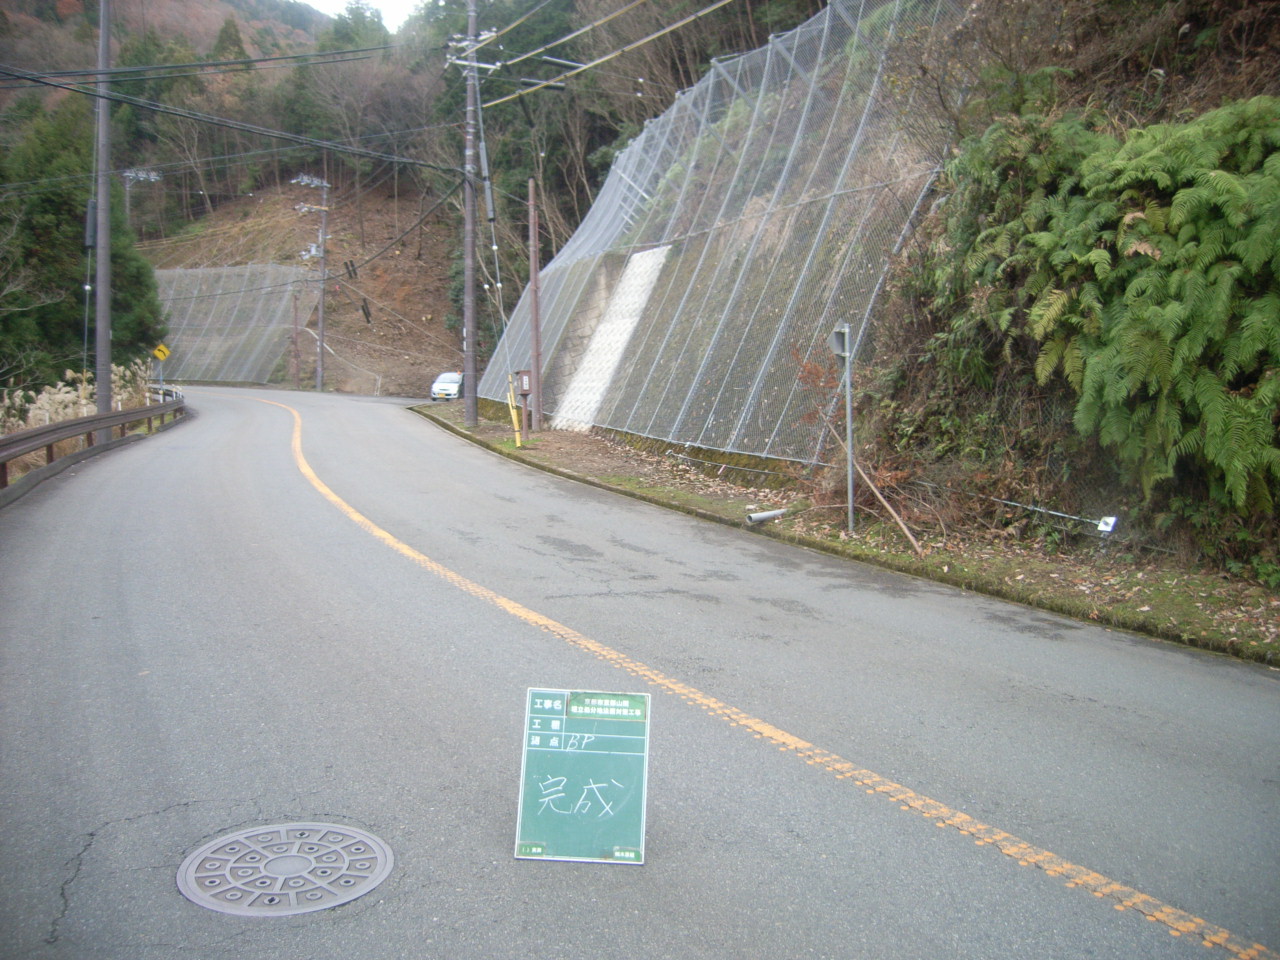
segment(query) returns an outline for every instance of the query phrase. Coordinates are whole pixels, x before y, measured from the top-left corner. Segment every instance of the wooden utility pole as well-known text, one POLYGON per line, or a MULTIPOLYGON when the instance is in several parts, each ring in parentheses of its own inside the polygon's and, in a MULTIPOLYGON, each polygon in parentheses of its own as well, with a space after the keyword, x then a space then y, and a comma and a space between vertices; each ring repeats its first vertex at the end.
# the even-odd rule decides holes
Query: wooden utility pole
POLYGON ((98 67, 98 97, 96 108, 96 185, 97 207, 96 213, 95 304, 95 358, 96 408, 98 413, 112 413, 111 312, 112 279, 111 274, 110 182, 110 102, 107 98, 110 64, 110 27, 109 0, 100 0, 98 67))

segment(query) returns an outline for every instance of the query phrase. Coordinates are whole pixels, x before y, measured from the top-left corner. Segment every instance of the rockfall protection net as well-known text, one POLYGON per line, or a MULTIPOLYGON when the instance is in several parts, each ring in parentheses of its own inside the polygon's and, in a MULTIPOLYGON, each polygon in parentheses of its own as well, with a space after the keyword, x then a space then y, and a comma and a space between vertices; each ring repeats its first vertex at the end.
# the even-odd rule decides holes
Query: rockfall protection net
POLYGON ((251 265, 221 268, 156 270, 157 287, 169 330, 166 341, 171 353, 161 369, 166 380, 242 383, 269 383, 291 341, 296 323, 302 341, 299 348, 311 357, 315 352, 315 341, 303 329, 317 304, 319 293, 316 273, 300 267, 279 265, 251 265))
MULTIPOLYGON (((834 1, 823 13, 751 54, 719 61, 621 153, 581 227, 539 275, 544 413, 553 428, 607 427, 679 444, 814 463, 832 458, 822 419, 839 395, 801 372, 811 363, 840 371, 827 342, 834 327, 848 323, 860 357, 869 353, 872 311, 893 253, 902 245, 950 143, 943 126, 912 101, 890 67, 898 42, 927 35, 955 18, 952 0, 834 1)), ((479 386, 480 397, 506 399, 508 372, 532 367, 530 294, 526 289, 479 386)))

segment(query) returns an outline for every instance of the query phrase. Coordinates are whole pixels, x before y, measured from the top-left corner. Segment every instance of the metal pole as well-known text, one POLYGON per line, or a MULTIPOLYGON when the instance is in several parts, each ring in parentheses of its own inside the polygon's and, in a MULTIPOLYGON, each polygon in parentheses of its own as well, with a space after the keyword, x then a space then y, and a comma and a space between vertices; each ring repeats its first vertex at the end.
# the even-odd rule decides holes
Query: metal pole
POLYGON ((299 293, 295 285, 292 298, 292 319, 293 323, 292 336, 293 377, 295 385, 295 390, 300 390, 300 379, 301 361, 299 349, 298 306, 299 293))
POLYGON ((477 69, 474 62, 475 52, 477 12, 476 0, 467 0, 467 30, 466 101, 464 161, 464 261, 463 328, 464 378, 463 389, 466 427, 475 427, 478 423, 475 343, 476 339, 475 294, 475 263, 476 197, 475 193, 478 86, 477 69))
MULTIPOLYGON (((97 200, 95 302, 95 350, 96 408, 99 413, 112 412, 111 311, 112 280, 111 276, 110 179, 109 101, 101 97, 97 101, 96 124, 97 158, 96 183, 97 200)), ((107 94, 110 63, 110 29, 109 0, 100 0, 98 67, 98 91, 107 94)), ((102 439, 109 439, 109 429, 102 439)))
POLYGON ((321 286, 318 307, 317 347, 318 351, 316 375, 316 390, 321 393, 324 389, 325 313, 325 299, 327 283, 326 256, 326 241, 329 185, 327 179, 322 184, 321 223, 319 241, 321 286))
POLYGON ((850 330, 848 325, 844 325, 846 346, 844 380, 847 460, 847 530, 851 535, 854 531, 855 523, 854 506, 855 484, 855 459, 853 441, 853 426, 851 393, 852 367, 852 350, 849 341, 850 330))
POLYGON ((532 353, 531 376, 532 431, 540 431, 542 426, 540 303, 540 286, 539 282, 540 262, 538 243, 539 226, 537 213, 535 180, 531 177, 528 182, 529 208, 529 256, 532 353))

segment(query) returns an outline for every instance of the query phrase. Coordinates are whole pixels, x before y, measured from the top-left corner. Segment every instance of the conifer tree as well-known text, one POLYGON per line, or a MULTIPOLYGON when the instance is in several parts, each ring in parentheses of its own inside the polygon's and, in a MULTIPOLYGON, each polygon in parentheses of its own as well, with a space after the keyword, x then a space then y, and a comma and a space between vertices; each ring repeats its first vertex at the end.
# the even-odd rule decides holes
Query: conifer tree
MULTIPOLYGON (((28 126, 25 135, 0 162, 0 177, 4 182, 25 184, 27 189, 13 204, 19 222, 10 239, 9 254, 30 271, 27 289, 0 316, 0 356, 11 366, 20 357, 24 380, 54 382, 68 366, 78 366, 86 347, 83 288, 86 275, 85 222, 92 185, 92 114, 87 100, 78 98, 65 101, 50 113, 41 112, 28 126), (65 295, 52 301, 39 291, 61 291, 65 295)), ((112 209, 112 308, 113 360, 121 361, 143 354, 158 342, 164 331, 152 268, 136 251, 123 217, 122 187, 114 183, 112 209)))

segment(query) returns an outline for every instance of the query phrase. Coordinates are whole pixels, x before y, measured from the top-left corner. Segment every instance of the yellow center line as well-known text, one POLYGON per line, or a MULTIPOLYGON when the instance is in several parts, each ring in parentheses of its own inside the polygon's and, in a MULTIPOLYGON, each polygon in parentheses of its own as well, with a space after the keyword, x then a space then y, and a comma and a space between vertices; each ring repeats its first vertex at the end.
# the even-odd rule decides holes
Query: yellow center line
POLYGON ((1197 935, 1205 947, 1220 947, 1241 960, 1280 960, 1279 956, 1260 943, 1249 943, 1225 929, 1036 846, 890 780, 748 714, 485 587, 441 565, 384 530, 348 504, 320 479, 303 456, 301 438, 302 418, 296 409, 275 401, 261 400, 289 411, 293 417, 292 452, 298 469, 320 494, 357 525, 390 548, 464 592, 601 659, 723 719, 829 773, 837 779, 865 788, 865 793, 897 802, 903 810, 933 821, 934 825, 974 837, 978 846, 990 845, 1022 865, 1035 867, 1052 876, 1064 878, 1066 886, 1111 901, 1116 911, 1135 910, 1151 921, 1165 925, 1172 936, 1197 935))

